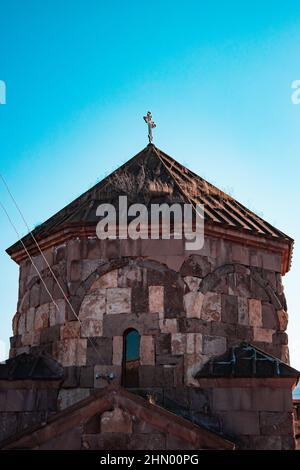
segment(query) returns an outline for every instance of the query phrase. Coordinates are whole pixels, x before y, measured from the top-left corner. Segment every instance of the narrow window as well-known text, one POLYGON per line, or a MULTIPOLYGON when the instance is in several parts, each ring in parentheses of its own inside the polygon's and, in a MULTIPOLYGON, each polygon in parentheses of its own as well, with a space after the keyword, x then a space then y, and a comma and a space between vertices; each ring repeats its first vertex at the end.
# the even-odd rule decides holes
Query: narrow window
POLYGON ((129 329, 124 333, 123 352, 123 385, 126 387, 139 387, 139 376, 140 354, 140 336, 137 330, 133 329, 129 329))

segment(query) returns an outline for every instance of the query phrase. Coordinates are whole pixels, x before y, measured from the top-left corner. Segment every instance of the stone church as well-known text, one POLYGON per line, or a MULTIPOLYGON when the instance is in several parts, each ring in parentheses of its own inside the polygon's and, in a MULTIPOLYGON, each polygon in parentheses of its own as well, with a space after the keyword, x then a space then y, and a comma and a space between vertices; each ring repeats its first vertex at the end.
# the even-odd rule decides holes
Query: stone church
POLYGON ((282 278, 290 270, 293 246, 291 238, 151 144, 114 172, 9 248, 7 252, 20 268, 17 312, 13 318, 10 358, 0 366, 0 447, 4 449, 155 449, 185 450, 206 449, 291 449, 295 448, 292 393, 300 374, 289 365, 288 338, 286 332, 288 318, 282 278), (129 203, 156 204, 203 204, 205 213, 205 235, 203 248, 197 251, 187 251, 183 239, 99 239, 95 233, 99 218, 96 214, 99 204, 108 203, 116 205, 120 195, 127 195, 129 203))

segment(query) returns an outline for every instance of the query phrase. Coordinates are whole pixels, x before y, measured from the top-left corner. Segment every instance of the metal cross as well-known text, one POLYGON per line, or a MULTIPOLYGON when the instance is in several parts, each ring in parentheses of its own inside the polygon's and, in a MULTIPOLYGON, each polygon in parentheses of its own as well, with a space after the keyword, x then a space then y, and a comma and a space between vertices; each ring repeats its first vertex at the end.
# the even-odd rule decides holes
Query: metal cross
POLYGON ((148 124, 148 135, 149 143, 152 143, 153 138, 152 131, 156 126, 156 125, 152 119, 152 115, 150 111, 148 111, 146 116, 143 117, 144 121, 148 124))

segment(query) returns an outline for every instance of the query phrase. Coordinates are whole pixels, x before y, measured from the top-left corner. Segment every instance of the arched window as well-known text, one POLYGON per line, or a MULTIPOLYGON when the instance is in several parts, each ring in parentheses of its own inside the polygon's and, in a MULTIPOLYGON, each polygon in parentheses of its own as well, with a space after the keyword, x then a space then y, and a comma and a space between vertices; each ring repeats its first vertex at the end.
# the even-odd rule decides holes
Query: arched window
POLYGON ((123 346, 123 359, 122 382, 125 387, 139 387, 139 376, 140 354, 140 335, 137 330, 133 329, 129 329, 124 333, 123 346))

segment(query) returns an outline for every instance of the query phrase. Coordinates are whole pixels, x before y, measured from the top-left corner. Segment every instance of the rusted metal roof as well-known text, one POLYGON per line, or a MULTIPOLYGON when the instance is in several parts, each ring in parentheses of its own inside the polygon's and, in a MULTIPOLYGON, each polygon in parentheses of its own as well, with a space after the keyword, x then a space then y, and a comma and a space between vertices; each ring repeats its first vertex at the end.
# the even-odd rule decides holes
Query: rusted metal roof
MULTIPOLYGON (((100 220, 96 215, 96 208, 100 203, 107 202, 114 203, 120 194, 127 195, 130 203, 137 202, 148 204, 154 202, 204 204, 205 224, 241 231, 245 234, 286 242, 290 245, 290 259, 292 250, 293 241, 290 237, 255 214, 229 195, 214 186, 182 165, 164 152, 150 143, 147 147, 107 177, 79 197, 45 222, 32 231, 37 240, 41 240, 66 228, 82 226, 94 225, 100 220)), ((18 241, 7 250, 10 255, 22 249, 22 245, 18 241)), ((30 247, 32 243, 32 238, 28 235, 22 239, 26 246, 30 247)))
POLYGON ((285 377, 296 378, 300 377, 300 372, 274 357, 258 349, 249 343, 241 343, 241 344, 228 350, 225 354, 213 358, 206 363, 199 372, 195 373, 195 378, 210 378, 214 377, 219 378, 229 377, 242 378, 262 378, 285 377))

